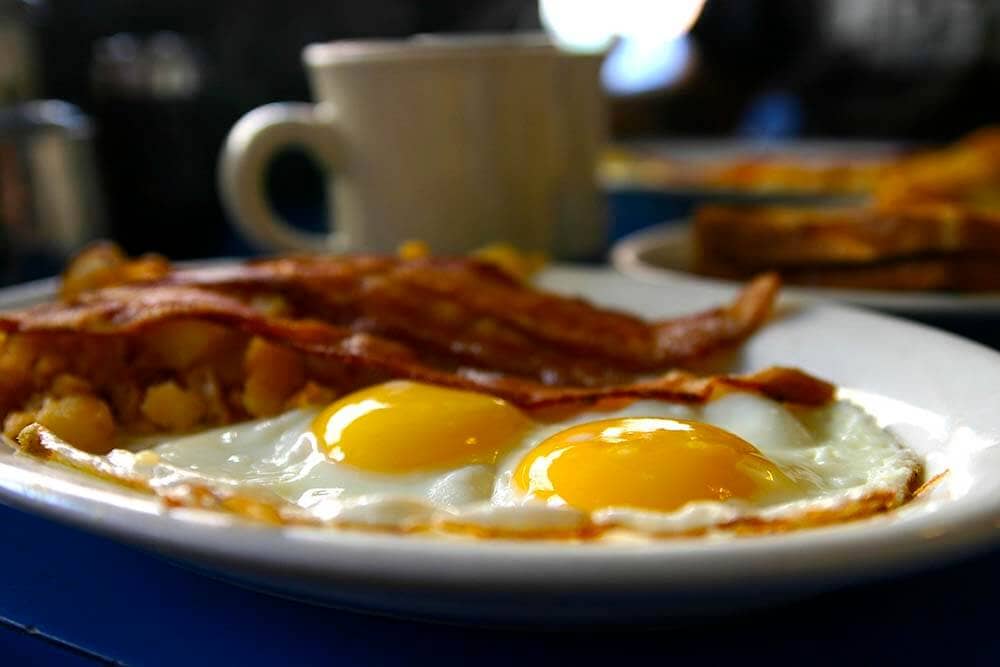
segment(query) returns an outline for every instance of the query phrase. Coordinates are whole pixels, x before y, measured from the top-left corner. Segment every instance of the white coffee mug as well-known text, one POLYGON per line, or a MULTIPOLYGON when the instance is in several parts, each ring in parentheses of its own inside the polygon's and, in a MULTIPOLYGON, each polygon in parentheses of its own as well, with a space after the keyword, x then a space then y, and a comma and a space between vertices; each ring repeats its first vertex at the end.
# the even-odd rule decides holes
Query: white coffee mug
POLYGON ((423 240, 437 253, 461 253, 494 242, 508 242, 525 249, 545 251, 559 258, 587 258, 600 252, 605 244, 606 218, 604 203, 594 178, 595 163, 605 138, 605 115, 598 73, 603 55, 566 53, 538 36, 423 36, 406 40, 345 41, 307 46, 303 55, 316 103, 272 103, 249 112, 231 129, 220 160, 220 191, 231 216, 252 239, 270 250, 392 252, 405 240, 423 240), (321 234, 297 230, 276 214, 262 189, 267 166, 278 150, 299 145, 315 156, 327 173, 332 195, 330 232, 321 234))

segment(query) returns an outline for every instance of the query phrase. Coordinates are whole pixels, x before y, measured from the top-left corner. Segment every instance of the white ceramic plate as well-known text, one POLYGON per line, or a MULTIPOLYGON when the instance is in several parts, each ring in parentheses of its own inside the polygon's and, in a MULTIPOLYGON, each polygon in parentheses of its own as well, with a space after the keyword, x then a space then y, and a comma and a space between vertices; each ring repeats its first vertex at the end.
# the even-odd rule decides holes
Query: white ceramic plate
MULTIPOLYGON (((691 271, 694 258, 694 247, 689 221, 677 221, 649 227, 626 237, 617 242, 611 250, 611 263, 625 275, 645 281, 673 285, 694 281, 732 288, 736 286, 735 282, 694 275, 691 271)), ((788 287, 786 293, 801 299, 833 300, 892 313, 929 316, 938 315, 1000 315, 1000 292, 962 294, 939 292, 918 292, 914 293, 872 290, 788 287)))
MULTIPOLYGON (((280 594, 347 608, 475 623, 628 622, 744 609, 942 562, 997 543, 1000 532, 1000 416, 997 409, 1000 354, 927 327, 836 306, 802 306, 789 299, 777 320, 749 342, 733 363, 746 370, 777 363, 800 366, 839 383, 886 426, 926 458, 929 473, 952 470, 929 495, 891 515, 845 525, 770 537, 665 541, 643 545, 580 545, 555 543, 475 542, 310 529, 278 529, 243 524, 225 516, 194 510, 166 511, 150 498, 12 453, 0 452, 0 498, 3 502, 132 543, 223 577, 280 594)), ((607 270, 554 268, 541 275, 541 285, 654 317, 710 306, 731 295, 731 290, 695 284, 667 287, 636 282, 607 270)), ((0 307, 12 305, 0 297, 0 307)))

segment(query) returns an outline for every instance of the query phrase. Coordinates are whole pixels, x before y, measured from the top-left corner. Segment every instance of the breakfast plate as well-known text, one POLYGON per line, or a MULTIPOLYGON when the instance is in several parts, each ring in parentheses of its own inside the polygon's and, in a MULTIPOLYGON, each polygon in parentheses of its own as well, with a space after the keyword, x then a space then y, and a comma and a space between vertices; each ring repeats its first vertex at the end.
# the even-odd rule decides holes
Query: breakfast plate
POLYGON ((863 201, 868 197, 861 182, 846 188, 826 188, 816 183, 796 186, 782 180, 787 174, 775 181, 773 175, 756 184, 747 181, 746 165, 785 165, 806 171, 841 166, 850 171, 851 165, 864 169, 884 164, 906 152, 911 147, 901 142, 893 141, 802 140, 798 141, 709 139, 626 142, 608 151, 599 168, 600 180, 608 195, 612 224, 612 238, 618 238, 661 221, 688 217, 703 204, 749 204, 827 206, 863 201), (734 168, 741 174, 737 182, 714 182, 707 174, 734 168))
MULTIPOLYGON (((686 219, 650 227, 622 238, 613 247, 610 254, 612 265, 625 275, 644 281, 672 285, 693 281, 724 287, 735 288, 735 282, 701 276, 693 273, 694 247, 690 224, 686 219)), ((961 316, 965 315, 992 316, 1000 315, 1000 293, 990 293, 896 292, 890 291, 808 287, 786 287, 784 293, 795 298, 833 300, 852 305, 893 313, 918 316, 950 315, 961 316)))
MULTIPOLYGON (((811 303, 792 297, 784 299, 776 319, 724 362, 737 371, 776 365, 801 367, 842 386, 842 396, 859 404, 923 459, 928 479, 948 471, 925 494, 896 512, 862 521, 772 536, 652 540, 606 543, 469 539, 297 527, 276 528, 245 523, 229 516, 198 509, 165 509, 153 498, 20 455, 0 452, 0 501, 127 542, 219 577, 273 593, 344 608, 465 623, 530 623, 629 622, 743 610, 935 564, 995 545, 1000 535, 1000 422, 992 378, 1000 375, 1000 354, 930 328, 840 306, 811 303)), ((554 266, 536 278, 540 286, 655 318, 713 306, 732 295, 729 287, 690 282, 667 286, 637 281, 608 270, 554 266)), ((10 308, 46 296, 44 288, 0 294, 0 308, 10 308)))

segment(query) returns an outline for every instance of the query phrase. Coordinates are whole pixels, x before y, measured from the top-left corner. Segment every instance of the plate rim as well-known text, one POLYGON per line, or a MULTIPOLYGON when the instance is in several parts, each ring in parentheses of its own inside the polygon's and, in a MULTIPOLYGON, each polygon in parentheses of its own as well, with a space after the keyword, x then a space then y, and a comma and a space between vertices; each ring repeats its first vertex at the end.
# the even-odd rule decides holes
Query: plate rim
MULTIPOLYGON (((947 315, 971 316, 1000 315, 1000 291, 968 295, 933 292, 907 293, 882 290, 858 290, 834 288, 788 286, 783 288, 783 294, 805 301, 833 302, 895 314, 906 314, 920 316, 947 315)), ((677 247, 689 243, 692 227, 690 217, 662 222, 631 233, 614 243, 609 253, 612 266, 624 275, 644 282, 665 283, 669 282, 694 281, 734 290, 740 283, 730 280, 701 276, 681 268, 657 265, 645 260, 645 254, 666 247, 677 247)))

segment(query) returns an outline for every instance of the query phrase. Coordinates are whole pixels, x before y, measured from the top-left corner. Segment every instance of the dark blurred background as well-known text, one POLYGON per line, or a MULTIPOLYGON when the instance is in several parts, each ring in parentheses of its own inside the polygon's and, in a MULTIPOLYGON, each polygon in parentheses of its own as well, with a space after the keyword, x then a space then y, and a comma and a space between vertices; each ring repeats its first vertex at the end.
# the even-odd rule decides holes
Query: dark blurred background
MULTIPOLYGON (((249 252, 225 221, 215 188, 216 159, 227 130, 244 112, 269 101, 310 99, 299 51, 313 41, 422 33, 537 30, 542 27, 537 0, 376 0, 278 1, 197 0, 0 0, 0 106, 35 98, 63 99, 79 107, 92 123, 99 182, 111 234, 131 252, 158 250, 178 259, 249 252)), ((608 66, 605 82, 611 96, 612 138, 737 136, 756 138, 839 137, 889 138, 925 142, 948 140, 997 118, 995 83, 1000 73, 1000 0, 707 0, 689 32, 658 45, 640 44, 608 66)), ((315 227, 323 207, 322 181, 307 156, 291 153, 276 161, 267 184, 282 212, 315 227)))

